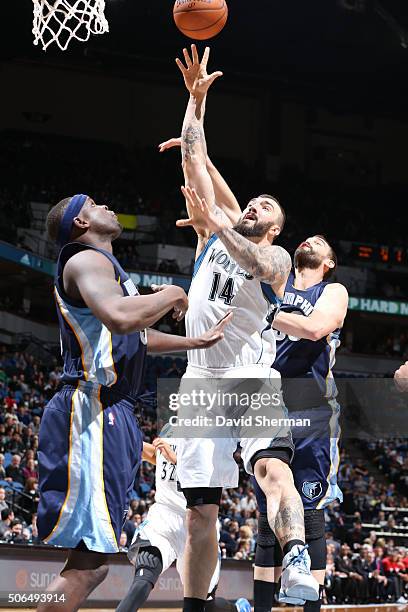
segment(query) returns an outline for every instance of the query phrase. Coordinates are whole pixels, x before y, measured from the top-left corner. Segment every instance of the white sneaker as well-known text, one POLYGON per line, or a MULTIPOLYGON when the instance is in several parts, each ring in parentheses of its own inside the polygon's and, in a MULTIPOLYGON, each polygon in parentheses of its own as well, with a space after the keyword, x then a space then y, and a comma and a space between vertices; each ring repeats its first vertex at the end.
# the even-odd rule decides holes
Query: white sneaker
POLYGON ((296 545, 284 556, 282 567, 281 585, 278 599, 280 603, 288 603, 298 605, 304 605, 306 601, 317 601, 319 598, 319 584, 312 575, 310 570, 311 562, 309 554, 307 550, 307 546, 296 545))

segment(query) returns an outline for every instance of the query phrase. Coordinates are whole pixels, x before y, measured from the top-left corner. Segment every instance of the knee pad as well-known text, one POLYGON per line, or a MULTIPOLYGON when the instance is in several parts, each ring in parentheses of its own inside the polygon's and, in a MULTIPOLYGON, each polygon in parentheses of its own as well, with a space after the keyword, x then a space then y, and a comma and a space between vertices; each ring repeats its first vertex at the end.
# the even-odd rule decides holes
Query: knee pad
POLYGON ((263 513, 259 514, 258 527, 258 532, 255 556, 255 565, 259 567, 279 567, 282 563, 282 553, 278 542, 274 533, 271 529, 268 522, 267 515, 263 513))
POLYGON ((326 568, 326 550, 325 529, 324 510, 311 509, 304 511, 305 531, 305 538, 309 548, 309 552, 311 560, 311 570, 322 570, 326 568))
POLYGON ((162 557, 159 549, 153 546, 149 546, 140 549, 135 561, 135 576, 136 576, 149 582, 154 586, 163 569, 162 557))

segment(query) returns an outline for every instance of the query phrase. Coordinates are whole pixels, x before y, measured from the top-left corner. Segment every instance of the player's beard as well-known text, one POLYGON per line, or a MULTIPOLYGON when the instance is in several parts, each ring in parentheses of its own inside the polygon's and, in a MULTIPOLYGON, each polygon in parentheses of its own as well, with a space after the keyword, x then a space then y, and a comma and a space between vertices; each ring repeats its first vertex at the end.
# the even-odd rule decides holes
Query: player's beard
POLYGON ((257 222, 252 225, 246 225, 244 218, 235 225, 233 229, 238 233, 244 237, 249 238, 253 237, 256 238, 260 238, 264 237, 271 228, 276 224, 273 222, 257 222))
POLYGON ((296 269, 300 271, 304 269, 310 269, 314 270, 319 268, 323 261, 323 257, 317 253, 312 249, 305 249, 300 247, 295 251, 294 258, 294 264, 296 269))

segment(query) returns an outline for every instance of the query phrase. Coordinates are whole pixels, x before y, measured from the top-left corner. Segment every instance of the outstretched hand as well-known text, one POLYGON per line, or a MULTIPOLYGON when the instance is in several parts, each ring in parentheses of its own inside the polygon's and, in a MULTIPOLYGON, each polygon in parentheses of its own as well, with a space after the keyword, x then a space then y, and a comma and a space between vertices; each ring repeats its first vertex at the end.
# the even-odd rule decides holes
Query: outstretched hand
POLYGON ((212 84, 217 78, 224 74, 220 71, 216 71, 210 74, 206 71, 210 53, 210 48, 206 47, 200 63, 196 45, 192 43, 191 48, 191 58, 187 48, 183 48, 183 52, 185 64, 177 57, 175 61, 183 76, 187 90, 195 97, 204 97, 212 84))
POLYGON ((169 149, 176 147, 181 147, 181 137, 177 137, 179 138, 172 138, 159 144, 158 146, 160 154, 161 153, 162 153, 169 149))
POLYGON ((181 228, 190 226, 194 228, 198 234, 215 233, 227 227, 231 227, 231 224, 223 213, 217 208, 211 210, 205 198, 200 198, 197 192, 194 188, 181 186, 181 190, 186 200, 186 205, 189 217, 186 219, 181 219, 176 222, 177 227, 181 228))
POLYGON ((205 332, 198 338, 199 344, 198 348, 203 349, 212 347, 224 338, 224 329, 231 321, 233 317, 232 311, 230 311, 214 326, 206 332, 205 332))

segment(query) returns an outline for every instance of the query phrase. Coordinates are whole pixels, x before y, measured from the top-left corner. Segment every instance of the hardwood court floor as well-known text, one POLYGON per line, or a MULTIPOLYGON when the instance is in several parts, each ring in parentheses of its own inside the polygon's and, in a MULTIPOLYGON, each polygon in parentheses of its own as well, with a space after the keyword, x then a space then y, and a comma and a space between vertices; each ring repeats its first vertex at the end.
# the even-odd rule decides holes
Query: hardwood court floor
MULTIPOLYGON (((340 612, 344 610, 348 612, 408 612, 408 604, 395 604, 386 606, 385 605, 357 606, 323 606, 323 612, 340 612)), ((180 608, 170 608, 166 609, 152 608, 146 608, 148 609, 143 609, 139 612, 177 612, 180 608)), ((304 608, 296 608, 292 607, 288 608, 281 608, 273 608, 273 612, 302 612, 304 608)), ((92 608, 83 608, 78 612, 89 612, 89 610, 96 610, 99 612, 113 612, 112 608, 108 609, 92 608)), ((17 608, 22 612, 31 612, 34 608, 17 608)), ((0 612, 9 612, 10 608, 0 608, 0 612)))

